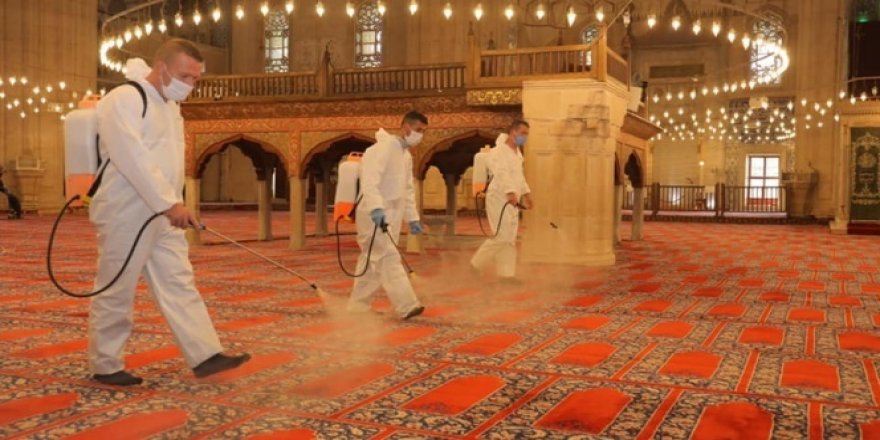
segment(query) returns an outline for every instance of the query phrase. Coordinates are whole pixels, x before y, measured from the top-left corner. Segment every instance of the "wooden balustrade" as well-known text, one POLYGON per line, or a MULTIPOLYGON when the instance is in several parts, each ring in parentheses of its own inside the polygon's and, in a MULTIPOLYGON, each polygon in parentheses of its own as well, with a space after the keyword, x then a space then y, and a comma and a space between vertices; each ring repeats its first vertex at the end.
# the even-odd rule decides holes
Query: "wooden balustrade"
POLYGON ((248 98, 289 96, 300 97, 313 97, 319 95, 317 74, 313 72, 306 73, 273 73, 250 75, 229 75, 204 77, 198 82, 189 101, 208 100, 235 97, 244 97, 248 98))
POLYGON ((208 76, 202 78, 188 101, 205 101, 230 99, 359 97, 406 95, 428 95, 453 91, 463 92, 467 88, 520 88, 524 80, 582 77, 604 81, 610 77, 628 87, 629 65, 625 59, 607 48, 605 37, 603 33, 596 42, 590 44, 499 50, 480 50, 472 35, 470 54, 466 63, 399 67, 334 70, 330 64, 329 54, 325 53, 316 71, 311 72, 208 76))
MULTIPOLYGON (((719 184, 707 187, 698 185, 663 185, 655 183, 645 188, 644 206, 645 211, 655 216, 664 212, 673 213, 691 213, 696 216, 702 213, 712 213, 716 216, 722 216, 726 213, 739 214, 787 214, 787 193, 785 187, 756 187, 719 184)), ((634 206, 634 191, 629 187, 623 201, 623 209, 632 210, 634 206)))
POLYGON ((400 93, 415 92, 441 92, 453 90, 460 90, 464 89, 465 64, 445 64, 441 65, 428 65, 408 67, 402 67, 367 69, 350 69, 331 72, 330 89, 333 95, 341 96, 352 95, 400 93))

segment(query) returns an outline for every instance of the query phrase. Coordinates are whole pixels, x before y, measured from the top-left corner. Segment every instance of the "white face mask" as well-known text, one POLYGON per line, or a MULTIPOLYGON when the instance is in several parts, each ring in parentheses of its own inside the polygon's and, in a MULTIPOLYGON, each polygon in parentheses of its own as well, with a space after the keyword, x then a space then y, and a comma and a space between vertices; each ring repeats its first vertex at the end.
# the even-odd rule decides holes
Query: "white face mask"
POLYGON ((423 133, 417 132, 413 130, 410 134, 406 136, 404 140, 409 147, 413 147, 419 144, 423 137, 423 133))
POLYGON ((166 85, 162 81, 162 93, 166 99, 168 99, 180 102, 184 101, 188 96, 194 87, 174 77, 168 71, 166 66, 163 71, 171 78, 170 84, 166 85))

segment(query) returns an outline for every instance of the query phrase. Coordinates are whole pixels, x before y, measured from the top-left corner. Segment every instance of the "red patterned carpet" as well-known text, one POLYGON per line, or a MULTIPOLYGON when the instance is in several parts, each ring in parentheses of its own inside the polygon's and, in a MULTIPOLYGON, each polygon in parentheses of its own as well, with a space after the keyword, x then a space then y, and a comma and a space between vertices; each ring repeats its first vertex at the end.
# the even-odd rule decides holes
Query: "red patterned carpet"
MULTIPOLYGON (((447 252, 408 256, 419 274, 417 289, 428 312, 405 324, 382 314, 353 317, 338 309, 352 283, 336 268, 333 238, 310 239, 308 251, 288 252, 285 240, 248 244, 312 278, 333 296, 328 309, 307 285, 229 245, 208 245, 191 249, 198 282, 227 348, 252 352, 254 359, 241 369, 199 381, 185 366, 162 318, 145 290, 137 297, 135 333, 128 348, 127 367, 146 378, 144 386, 121 389, 97 386, 86 378, 87 301, 64 297, 49 284, 43 263, 50 218, 30 218, 0 223, 0 437, 61 438, 363 438, 390 439, 445 438, 660 438, 723 439, 880 438, 880 283, 877 237, 832 236, 822 227, 647 223, 645 242, 622 244, 617 266, 602 271, 539 266, 521 267, 526 285, 513 289, 468 279, 463 262, 469 253, 447 252)), ((89 289, 94 265, 93 237, 85 218, 72 218, 59 238, 57 268, 69 285, 89 289)), ((255 213, 205 213, 206 223, 237 238, 252 238, 255 213)), ((346 262, 353 266, 355 255, 353 237, 345 236, 346 262)), ((285 215, 278 215, 275 231, 285 231, 285 215)), ((387 300, 378 299, 376 309, 388 310, 387 300)))

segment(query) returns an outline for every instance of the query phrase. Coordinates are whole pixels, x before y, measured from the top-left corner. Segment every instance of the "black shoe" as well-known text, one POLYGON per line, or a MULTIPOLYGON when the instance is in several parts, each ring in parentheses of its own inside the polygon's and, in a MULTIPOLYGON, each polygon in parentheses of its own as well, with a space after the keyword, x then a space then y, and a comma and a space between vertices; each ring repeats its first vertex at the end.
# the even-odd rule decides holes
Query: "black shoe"
POLYGON ((403 320, 407 320, 411 318, 415 317, 423 313, 426 307, 422 306, 417 306, 409 312, 403 317, 403 320))
POLYGON ((248 361, 252 357, 246 353, 235 356, 226 355, 222 353, 218 353, 203 362, 193 369, 194 373, 197 378, 202 378, 224 371, 236 368, 248 361))
POLYGON ((139 385, 143 382, 142 378, 135 376, 123 370, 117 372, 112 374, 95 374, 92 376, 94 380, 106 385, 123 386, 139 385))

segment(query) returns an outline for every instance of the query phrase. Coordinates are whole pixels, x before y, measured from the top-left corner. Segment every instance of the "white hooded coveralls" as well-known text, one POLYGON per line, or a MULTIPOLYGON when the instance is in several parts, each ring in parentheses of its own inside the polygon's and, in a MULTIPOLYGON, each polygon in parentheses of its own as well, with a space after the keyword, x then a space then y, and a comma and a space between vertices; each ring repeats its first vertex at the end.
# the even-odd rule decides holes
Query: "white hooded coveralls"
MULTIPOLYGON (((181 202, 184 179, 184 157, 183 120, 177 103, 164 100, 154 87, 145 80, 138 80, 147 95, 147 114, 142 118, 143 101, 138 91, 132 86, 121 86, 108 93, 98 104, 97 113, 101 158, 111 160, 105 170, 101 184, 90 205, 90 219, 96 225, 99 249, 96 288, 105 287, 121 267, 139 229, 150 216, 181 202)), ((147 227, 125 271, 113 286, 91 299, 89 334, 89 364, 93 374, 111 374, 124 369, 123 349, 132 331, 133 304, 136 286, 141 274, 145 277, 149 289, 171 329, 187 363, 191 369, 223 349, 202 299, 195 286, 184 230, 173 227, 165 216, 159 216, 147 227)))
MULTIPOLYGON (((399 239, 402 220, 409 222, 420 220, 416 207, 413 180, 413 160, 408 148, 404 147, 403 140, 380 129, 376 134, 377 142, 366 150, 361 160, 360 175, 360 185, 361 199, 356 212, 357 239, 361 252, 358 260, 357 273, 361 273, 367 263, 367 255, 375 226, 369 214, 374 210, 380 208, 384 210, 389 232, 396 243, 399 239)), ((402 318, 419 305, 406 271, 403 267, 399 253, 380 227, 376 232, 368 269, 362 277, 356 278, 348 307, 350 311, 361 312, 370 310, 373 295, 379 287, 384 288, 396 313, 402 318)))
POLYGON ((530 189, 525 179, 523 168, 523 157, 519 148, 513 149, 507 144, 508 134, 502 134, 497 138, 495 147, 490 151, 486 167, 492 176, 486 195, 486 207, 488 222, 495 237, 486 239, 472 258, 470 263, 476 268, 482 270, 494 260, 496 264, 496 272, 499 277, 514 277, 516 272, 516 240, 519 222, 519 209, 514 206, 504 207, 507 202, 507 193, 514 193, 517 198, 530 193, 530 189), (504 215, 500 222, 500 232, 497 231, 502 210, 504 215))

